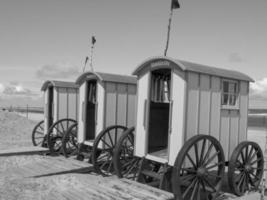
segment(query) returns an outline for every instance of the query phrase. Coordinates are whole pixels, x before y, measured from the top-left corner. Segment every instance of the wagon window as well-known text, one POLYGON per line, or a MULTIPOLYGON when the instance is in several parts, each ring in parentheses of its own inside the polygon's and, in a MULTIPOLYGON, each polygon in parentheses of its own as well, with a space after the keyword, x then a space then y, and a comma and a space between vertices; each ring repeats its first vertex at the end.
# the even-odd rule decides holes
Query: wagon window
POLYGON ((165 103, 170 101, 170 78, 171 80, 170 72, 168 71, 158 70, 152 73, 151 82, 151 101, 165 103))
POLYGON ((221 104, 224 106, 234 107, 237 106, 237 101, 239 93, 238 81, 227 80, 223 80, 222 83, 222 99, 221 104))
POLYGON ((88 101, 95 104, 96 102, 96 83, 94 82, 90 82, 92 81, 88 82, 88 101))

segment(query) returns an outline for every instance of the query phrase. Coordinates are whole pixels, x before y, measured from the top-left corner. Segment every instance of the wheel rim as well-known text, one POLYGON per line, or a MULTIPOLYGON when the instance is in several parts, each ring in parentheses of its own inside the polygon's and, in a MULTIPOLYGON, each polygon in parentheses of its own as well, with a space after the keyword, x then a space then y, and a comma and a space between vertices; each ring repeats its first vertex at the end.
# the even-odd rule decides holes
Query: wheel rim
POLYGON ((234 193, 240 196, 244 194, 247 190, 256 190, 260 183, 263 173, 264 163, 263 154, 261 149, 257 143, 251 142, 244 142, 239 144, 232 154, 229 165, 229 175, 228 173, 229 184, 234 193))
POLYGON ((62 119, 58 121, 51 126, 48 131, 48 146, 51 153, 60 153, 62 148, 62 139, 71 125, 77 123, 75 120, 71 119, 62 119))
POLYGON ((214 138, 210 136, 206 135, 197 135, 192 138, 186 142, 179 153, 175 163, 174 169, 173 180, 173 191, 177 197, 177 199, 214 199, 220 190, 224 173, 225 162, 223 150, 221 146, 218 141, 214 138))
POLYGON ((77 134, 77 128, 78 124, 76 123, 69 127, 69 128, 64 136, 62 140, 62 150, 65 157, 67 157, 77 155, 78 151, 77 134))
POLYGON ((34 128, 32 134, 32 142, 34 146, 42 146, 44 139, 45 136, 44 131, 44 121, 42 121, 38 123, 34 128))
POLYGON ((119 139, 122 134, 127 128, 123 126, 112 126, 107 128, 100 133, 95 140, 93 147, 92 162, 95 169, 98 173, 104 176, 109 176, 113 174, 114 174, 114 168, 112 158, 113 160, 113 152, 116 145, 119 139))
POLYGON ((140 158, 135 157, 134 154, 134 128, 130 128, 123 133, 119 141, 118 142, 116 147, 114 151, 114 157, 113 161, 116 175, 121 178, 125 178, 135 180, 137 179, 138 171, 140 162, 140 158))

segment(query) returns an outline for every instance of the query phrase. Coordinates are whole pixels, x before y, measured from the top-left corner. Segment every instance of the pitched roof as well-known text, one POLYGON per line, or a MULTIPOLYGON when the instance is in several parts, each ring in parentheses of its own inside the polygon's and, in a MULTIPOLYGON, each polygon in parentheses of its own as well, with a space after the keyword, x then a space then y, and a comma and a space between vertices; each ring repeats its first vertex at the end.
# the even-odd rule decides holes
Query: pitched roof
POLYGON ((190 62, 176 59, 169 58, 169 57, 160 56, 158 57, 153 57, 146 60, 137 67, 132 74, 135 75, 139 76, 140 75, 145 71, 151 70, 152 66, 148 64, 151 63, 156 62, 158 61, 163 63, 162 68, 167 68, 170 66, 164 65, 164 61, 166 64, 166 61, 172 63, 174 63, 174 67, 176 67, 183 70, 184 71, 189 71, 193 72, 206 74, 211 75, 228 78, 247 81, 254 82, 254 80, 245 74, 234 70, 223 69, 200 64, 190 62))
POLYGON ((76 84, 80 85, 85 81, 90 79, 94 79, 102 82, 110 82, 121 83, 132 84, 136 84, 137 82, 136 77, 132 76, 128 76, 124 75, 113 74, 98 72, 85 72, 77 78, 76 83, 76 84))
POLYGON ((73 82, 62 81, 54 80, 48 80, 44 82, 41 88, 41 91, 45 91, 47 88, 51 86, 56 87, 71 88, 78 88, 78 85, 73 82))

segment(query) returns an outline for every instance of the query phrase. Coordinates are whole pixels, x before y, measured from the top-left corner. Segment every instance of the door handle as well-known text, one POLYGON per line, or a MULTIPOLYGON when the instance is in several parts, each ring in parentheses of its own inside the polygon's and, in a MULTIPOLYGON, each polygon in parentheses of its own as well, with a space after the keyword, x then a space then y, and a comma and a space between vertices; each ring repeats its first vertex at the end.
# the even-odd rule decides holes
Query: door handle
POLYGON ((144 129, 146 129, 147 119, 147 99, 145 99, 144 104, 144 111, 143 124, 144 129))

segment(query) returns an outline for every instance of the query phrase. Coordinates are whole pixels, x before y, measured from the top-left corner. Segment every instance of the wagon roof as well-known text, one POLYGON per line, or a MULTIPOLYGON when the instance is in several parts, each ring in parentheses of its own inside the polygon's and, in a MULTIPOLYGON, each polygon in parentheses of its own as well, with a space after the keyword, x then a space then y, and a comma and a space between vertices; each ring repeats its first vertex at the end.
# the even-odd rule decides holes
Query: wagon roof
POLYGON ((42 91, 46 90, 49 86, 57 87, 70 88, 78 88, 78 85, 73 82, 62 81, 54 80, 48 80, 44 82, 41 88, 41 92, 42 91))
POLYGON ((132 76, 122 75, 106 73, 98 72, 86 72, 77 78, 76 83, 76 84, 80 85, 87 80, 92 79, 99 80, 97 81, 110 82, 122 83, 131 84, 136 84, 137 82, 137 81, 136 77, 132 76))
MULTIPOLYGON (((138 76, 151 69, 151 65, 147 65, 152 62, 163 61, 167 61, 171 62, 175 64, 174 66, 184 71, 188 71, 206 74, 211 75, 228 78, 247 81, 254 82, 254 80, 245 74, 237 71, 219 68, 209 66, 190 62, 176 59, 168 58, 170 57, 158 56, 160 57, 156 57, 150 58, 146 60, 137 67, 132 74, 138 76)), ((164 67, 168 68, 168 66, 162 66, 164 69, 164 67)))

